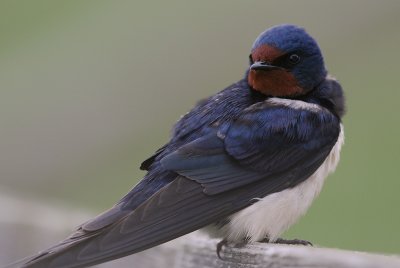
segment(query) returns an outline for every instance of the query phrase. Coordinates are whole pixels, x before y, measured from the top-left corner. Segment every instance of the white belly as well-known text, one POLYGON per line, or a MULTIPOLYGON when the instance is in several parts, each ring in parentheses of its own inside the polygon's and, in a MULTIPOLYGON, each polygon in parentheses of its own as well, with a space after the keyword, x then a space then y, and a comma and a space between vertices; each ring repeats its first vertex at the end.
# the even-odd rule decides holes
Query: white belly
MULTIPOLYGON (((258 202, 236 213, 229 217, 229 222, 217 232, 229 241, 242 241, 245 239, 250 242, 256 242, 268 237, 271 242, 275 241, 279 236, 298 220, 301 216, 305 214, 315 197, 317 197, 321 190, 326 177, 334 171, 339 161, 340 151, 344 141, 344 136, 343 127, 341 124, 341 130, 337 142, 326 159, 316 172, 303 182, 293 188, 288 189, 260 198, 258 202)), ((206 231, 212 231, 207 228, 206 231)))

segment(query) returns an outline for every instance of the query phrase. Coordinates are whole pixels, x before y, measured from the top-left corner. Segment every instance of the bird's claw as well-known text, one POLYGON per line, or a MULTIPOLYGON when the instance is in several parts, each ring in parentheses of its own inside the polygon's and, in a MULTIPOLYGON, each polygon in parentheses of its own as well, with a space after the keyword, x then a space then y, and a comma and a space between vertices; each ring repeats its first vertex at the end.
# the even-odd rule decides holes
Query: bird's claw
POLYGON ((219 259, 223 260, 223 259, 220 254, 220 253, 222 249, 222 247, 227 245, 227 241, 228 240, 225 239, 221 240, 221 241, 217 243, 216 252, 219 259))
POLYGON ((278 238, 274 243, 279 244, 297 245, 312 246, 314 245, 310 242, 306 240, 297 239, 293 239, 289 240, 289 239, 278 238))
POLYGON ((314 245, 310 242, 306 240, 296 239, 287 239, 279 238, 273 242, 269 242, 271 241, 267 238, 264 239, 258 242, 265 243, 271 243, 280 244, 297 245, 312 246, 314 245))

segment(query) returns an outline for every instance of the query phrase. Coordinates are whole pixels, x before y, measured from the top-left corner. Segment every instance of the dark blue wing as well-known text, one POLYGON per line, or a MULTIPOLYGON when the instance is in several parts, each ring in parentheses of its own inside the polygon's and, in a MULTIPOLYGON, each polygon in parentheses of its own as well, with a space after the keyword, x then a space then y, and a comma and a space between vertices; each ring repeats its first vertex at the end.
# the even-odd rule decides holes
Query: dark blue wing
POLYGON ((204 188, 204 192, 211 195, 220 193, 263 179, 273 179, 275 183, 271 187, 282 190, 282 184, 286 188, 294 186, 308 178, 323 162, 336 142, 340 131, 340 122, 338 118, 324 108, 313 109, 301 108, 293 108, 267 101, 253 105, 246 110, 237 119, 214 130, 209 135, 198 139, 182 147, 160 160, 165 169, 172 170, 201 184, 204 188))
POLYGON ((191 141, 204 135, 204 130, 215 121, 230 121, 243 111, 245 109, 254 103, 265 99, 265 96, 250 90, 246 79, 242 79, 216 94, 198 102, 196 106, 189 112, 182 117, 176 124, 173 129, 173 134, 169 143, 155 152, 152 156, 147 159, 142 163, 140 168, 143 170, 151 170, 151 166, 164 156, 169 153, 172 148, 174 150, 191 141))

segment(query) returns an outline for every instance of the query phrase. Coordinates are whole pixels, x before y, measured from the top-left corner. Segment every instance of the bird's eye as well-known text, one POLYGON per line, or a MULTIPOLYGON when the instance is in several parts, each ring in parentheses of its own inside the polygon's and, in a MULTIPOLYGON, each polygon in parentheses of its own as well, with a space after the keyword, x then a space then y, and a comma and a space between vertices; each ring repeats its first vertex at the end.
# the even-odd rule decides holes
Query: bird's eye
POLYGON ((300 59, 300 56, 296 54, 291 54, 289 57, 289 59, 290 63, 294 65, 295 64, 299 63, 300 59))

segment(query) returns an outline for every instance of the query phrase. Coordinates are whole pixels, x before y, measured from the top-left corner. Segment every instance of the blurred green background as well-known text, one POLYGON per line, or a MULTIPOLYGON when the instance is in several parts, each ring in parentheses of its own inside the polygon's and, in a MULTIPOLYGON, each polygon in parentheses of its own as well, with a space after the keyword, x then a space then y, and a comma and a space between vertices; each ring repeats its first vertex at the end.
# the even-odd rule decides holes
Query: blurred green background
POLYGON ((327 180, 323 191, 306 216, 284 236, 309 239, 320 246, 400 254, 400 175, 400 121, 398 104, 400 95, 397 83, 399 77, 400 19, 400 1, 319 1, 165 1, 63 1, 32 1, 1 1, 0 7, 0 186, 3 190, 31 196, 50 203, 64 202, 81 209, 99 212, 109 207, 130 189, 144 174, 138 168, 142 161, 168 140, 171 126, 201 98, 213 94, 241 78, 246 68, 250 48, 257 35, 266 28, 279 23, 293 23, 305 27, 318 41, 323 51, 329 71, 341 81, 347 96, 348 112, 344 120, 346 141, 338 171, 327 180))

